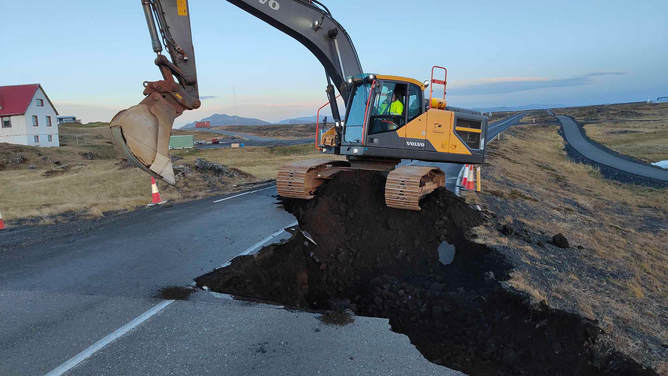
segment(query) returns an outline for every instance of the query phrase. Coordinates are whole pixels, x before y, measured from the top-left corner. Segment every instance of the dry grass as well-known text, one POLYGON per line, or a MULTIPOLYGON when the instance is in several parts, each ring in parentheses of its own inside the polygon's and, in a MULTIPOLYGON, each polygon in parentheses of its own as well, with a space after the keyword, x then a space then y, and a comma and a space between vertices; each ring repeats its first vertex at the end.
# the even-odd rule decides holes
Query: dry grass
POLYGON ((568 115, 585 124, 586 133, 592 139, 619 153, 627 155, 648 162, 654 162, 668 160, 668 103, 655 104, 635 103, 604 106, 596 106, 561 109, 554 111, 560 115, 568 115))
MULTIPOLYGON (((114 146, 110 145, 110 132, 105 125, 96 127, 76 125, 59 128, 65 145, 59 148, 41 148, 4 144, 0 144, 0 209, 5 220, 9 222, 31 219, 32 223, 48 224, 62 220, 64 216, 73 215, 76 219, 102 216, 104 213, 131 210, 150 202, 150 180, 147 174, 138 169, 128 166, 114 146), (92 161, 85 158, 80 154, 91 151, 96 155, 92 161), (9 162, 20 156, 24 159, 23 163, 14 164, 9 162), (76 145, 75 134, 80 135, 80 144, 76 145)), ((172 155, 184 156, 175 165, 188 164, 193 171, 188 176, 179 176, 175 188, 159 181, 159 188, 163 198, 178 202, 231 192, 240 189, 238 185, 274 179, 280 166, 297 160, 321 156, 312 145, 268 148, 264 147, 251 147, 240 149, 199 149, 172 151, 172 155), (195 157, 206 159, 239 169, 251 175, 237 178, 220 177, 195 169, 194 162, 195 157)))
MULTIPOLYGON (((259 179, 275 179, 278 169, 285 164, 304 159, 315 158, 324 158, 315 148, 313 144, 305 144, 307 145, 289 146, 265 147, 248 147, 237 149, 200 149, 180 151, 173 151, 172 155, 184 157, 184 161, 177 161, 176 164, 187 163, 192 166, 194 163, 195 158, 203 158, 215 162, 223 164, 240 169, 253 175, 259 179)), ((335 157, 335 159, 344 157, 335 157)))
POLYGON ((501 140, 490 145, 487 162, 483 169, 483 194, 467 194, 467 199, 497 214, 497 226, 507 223, 535 234, 546 241, 561 231, 568 239, 573 249, 560 250, 550 246, 543 248, 516 237, 504 237, 494 226, 475 230, 481 240, 493 245, 512 248, 514 257, 521 262, 510 285, 527 292, 536 300, 545 299, 553 307, 577 311, 587 317, 609 323, 609 331, 621 350, 638 359, 648 360, 658 367, 656 343, 668 343, 665 319, 668 314, 668 267, 668 191, 622 184, 603 179, 595 168, 573 162, 567 157, 557 126, 529 125, 510 129, 501 140), (651 338, 651 344, 636 345, 647 338, 651 338))
MULTIPOLYGON (((303 124, 289 125, 284 125, 247 126, 229 126, 217 127, 223 130, 248 134, 263 137, 282 139, 290 139, 315 138, 316 124, 303 124)), ((333 123, 329 120, 327 128, 328 129, 332 127, 333 123)), ((324 126, 321 122, 320 127, 324 126)))

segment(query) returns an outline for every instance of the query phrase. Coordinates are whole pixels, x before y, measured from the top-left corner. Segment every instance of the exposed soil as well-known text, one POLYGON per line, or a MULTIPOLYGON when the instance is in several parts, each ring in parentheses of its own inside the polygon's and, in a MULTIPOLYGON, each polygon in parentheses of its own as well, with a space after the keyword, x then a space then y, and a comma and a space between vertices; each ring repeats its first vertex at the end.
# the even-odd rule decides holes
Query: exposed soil
POLYGON ((197 285, 216 291, 278 302, 292 307, 330 310, 336 312, 350 310, 360 315, 389 318, 394 331, 406 334, 426 358, 436 363, 474 375, 655 375, 599 340, 604 332, 590 320, 545 306, 533 306, 526 295, 505 287, 501 282, 510 278, 511 264, 502 254, 472 239, 471 230, 485 221, 482 214, 445 189, 439 189, 422 201, 422 212, 413 212, 386 208, 383 198, 385 177, 377 173, 357 171, 341 173, 337 178, 320 189, 317 197, 310 201, 284 201, 284 207, 298 218, 301 229, 289 241, 262 249, 257 255, 237 257, 228 268, 219 269, 196 279, 197 285), (437 249, 443 240, 453 244, 457 251, 454 262, 446 266, 439 263, 437 249))
POLYGON ((159 291, 158 297, 168 300, 187 300, 192 293, 196 291, 195 289, 191 287, 170 286, 164 288, 159 291))

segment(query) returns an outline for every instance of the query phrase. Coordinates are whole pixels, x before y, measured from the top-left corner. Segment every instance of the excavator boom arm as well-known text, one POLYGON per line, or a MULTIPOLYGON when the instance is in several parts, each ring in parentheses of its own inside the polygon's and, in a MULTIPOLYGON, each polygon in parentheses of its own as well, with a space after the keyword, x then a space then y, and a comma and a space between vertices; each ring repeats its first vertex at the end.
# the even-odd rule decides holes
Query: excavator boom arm
MULTIPOLYGON (((112 120, 110 125, 115 142, 131 162, 154 176, 175 185, 171 162, 168 155, 170 134, 174 120, 186 110, 197 109, 201 106, 197 77, 189 9, 187 0, 141 0, 145 14, 153 49, 157 56, 155 62, 162 74, 163 80, 144 83, 144 99, 140 104, 118 113, 112 120), (162 54, 164 45, 170 58, 162 54)), ((326 72, 328 82, 327 93, 335 120, 340 121, 334 88, 338 89, 342 97, 347 101, 349 93, 345 78, 363 73, 357 53, 350 37, 345 30, 332 16, 330 11, 316 0, 226 0, 295 39, 311 51, 322 64, 326 72)))

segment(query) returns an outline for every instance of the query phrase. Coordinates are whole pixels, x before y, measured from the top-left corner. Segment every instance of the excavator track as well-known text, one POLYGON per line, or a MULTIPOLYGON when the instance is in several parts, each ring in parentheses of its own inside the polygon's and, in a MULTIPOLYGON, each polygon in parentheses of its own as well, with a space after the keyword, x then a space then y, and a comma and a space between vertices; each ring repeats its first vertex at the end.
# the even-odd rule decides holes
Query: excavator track
POLYGON ((350 163, 344 160, 310 159, 295 162, 281 167, 277 176, 276 183, 279 196, 301 199, 312 199, 318 187, 328 180, 332 179, 333 175, 343 170, 349 169, 350 163))
POLYGON ((421 211, 419 204, 421 199, 439 187, 445 187, 445 173, 437 167, 423 166, 401 166, 390 172, 387 179, 385 190, 385 200, 388 207, 406 210, 421 211))

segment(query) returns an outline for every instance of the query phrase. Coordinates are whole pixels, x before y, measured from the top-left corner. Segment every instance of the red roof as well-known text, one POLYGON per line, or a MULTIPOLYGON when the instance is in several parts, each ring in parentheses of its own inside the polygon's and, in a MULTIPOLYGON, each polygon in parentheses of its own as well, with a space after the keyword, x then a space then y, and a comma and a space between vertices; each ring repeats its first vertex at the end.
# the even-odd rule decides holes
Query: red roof
POLYGON ((56 112, 55 108, 46 94, 40 84, 30 84, 26 85, 0 86, 0 116, 24 115, 38 88, 41 89, 50 105, 53 107, 56 112))

